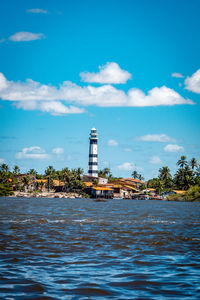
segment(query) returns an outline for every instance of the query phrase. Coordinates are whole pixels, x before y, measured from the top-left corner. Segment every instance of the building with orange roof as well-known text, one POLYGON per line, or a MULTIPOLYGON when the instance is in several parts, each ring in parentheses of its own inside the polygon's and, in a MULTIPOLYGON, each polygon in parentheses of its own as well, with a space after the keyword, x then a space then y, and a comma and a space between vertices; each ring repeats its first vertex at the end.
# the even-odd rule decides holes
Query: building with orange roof
POLYGON ((113 196, 113 189, 108 187, 98 186, 93 186, 91 189, 91 196, 95 198, 106 198, 106 199, 114 197, 113 196))
POLYGON ((183 190, 174 190, 172 191, 176 194, 180 194, 180 195, 185 193, 187 191, 183 190))

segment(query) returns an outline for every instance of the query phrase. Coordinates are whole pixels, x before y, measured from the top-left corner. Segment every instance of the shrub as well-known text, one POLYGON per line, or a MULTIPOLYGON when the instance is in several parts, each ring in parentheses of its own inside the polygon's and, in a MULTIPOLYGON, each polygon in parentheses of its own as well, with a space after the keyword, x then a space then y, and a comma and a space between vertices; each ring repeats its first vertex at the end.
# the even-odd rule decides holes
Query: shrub
POLYGON ((6 184, 0 184, 0 196, 8 196, 13 194, 13 192, 9 185, 10 184, 4 183, 6 184))
POLYGON ((173 195, 170 195, 166 198, 170 201, 183 201, 183 196, 178 194, 171 194, 173 195))
POLYGON ((188 190, 184 195, 184 200, 187 201, 200 201, 200 186, 198 185, 194 185, 196 186, 191 186, 188 190))

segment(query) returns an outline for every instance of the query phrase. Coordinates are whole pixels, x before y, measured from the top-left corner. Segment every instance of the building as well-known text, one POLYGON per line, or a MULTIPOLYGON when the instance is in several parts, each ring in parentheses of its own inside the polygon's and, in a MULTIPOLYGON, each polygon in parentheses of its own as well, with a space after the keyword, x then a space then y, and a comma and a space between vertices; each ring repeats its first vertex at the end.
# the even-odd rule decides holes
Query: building
POLYGON ((113 189, 108 187, 98 186, 93 186, 91 189, 91 196, 94 198, 104 198, 108 199, 109 198, 113 198, 113 189))
POLYGON ((89 141, 90 139, 89 150, 89 154, 88 171, 88 175, 94 177, 98 177, 98 154, 97 141, 98 143, 97 130, 94 128, 92 128, 91 131, 89 141))

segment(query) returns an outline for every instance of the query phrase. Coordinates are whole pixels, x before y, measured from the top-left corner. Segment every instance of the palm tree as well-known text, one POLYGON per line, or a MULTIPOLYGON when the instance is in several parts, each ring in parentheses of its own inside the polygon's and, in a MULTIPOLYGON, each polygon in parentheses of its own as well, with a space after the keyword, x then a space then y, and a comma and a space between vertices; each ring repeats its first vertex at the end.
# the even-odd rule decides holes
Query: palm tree
POLYGON ((52 167, 54 166, 49 166, 45 171, 45 175, 48 176, 52 175, 55 171, 56 170, 52 167))
POLYGON ((196 159, 193 157, 190 161, 190 165, 192 168, 192 170, 196 167, 198 166, 196 159))
POLYGON ((13 169, 13 173, 16 174, 16 175, 20 173, 20 169, 16 164, 13 169))
POLYGON ((185 167, 186 168, 181 168, 177 171, 175 175, 174 180, 178 189, 180 189, 187 190, 193 183, 194 185, 194 173, 187 164, 185 167))
POLYGON ((28 188, 30 181, 29 177, 25 177, 27 176, 23 177, 22 181, 23 183, 23 185, 25 189, 28 188))
POLYGON ((82 173, 83 175, 84 170, 83 169, 79 167, 80 168, 77 168, 76 172, 79 179, 80 181, 81 177, 82 173))
POLYGON ((32 170, 31 168, 28 172, 28 174, 36 176, 37 175, 37 171, 36 170, 32 168, 32 170))
POLYGON ((104 174, 107 178, 110 174, 110 168, 104 168, 103 171, 104 174))
POLYGON ((3 163, 2 165, 1 163, 0 170, 1 171, 4 173, 8 173, 9 171, 9 166, 7 164, 3 163))
POLYGON ((107 178, 112 176, 111 171, 110 173, 110 168, 104 168, 103 170, 99 170, 98 172, 98 176, 100 177, 107 178))
POLYGON ((167 179, 172 177, 170 173, 170 169, 166 166, 159 169, 159 171, 160 175, 159 173, 159 178, 164 181, 167 180, 167 179))
POLYGON ((143 179, 144 181, 144 177, 140 174, 138 174, 138 179, 142 181, 143 179))
POLYGON ((182 169, 184 167, 188 164, 186 160, 186 156, 183 155, 183 157, 182 155, 180 160, 178 160, 177 165, 181 167, 182 169))
POLYGON ((163 187, 167 189, 170 188, 172 188, 174 183, 173 182, 172 177, 170 171, 170 169, 166 166, 159 169, 159 171, 160 174, 159 175, 160 180, 163 182, 163 187))
POLYGON ((135 179, 139 178, 138 177, 138 173, 135 169, 132 174, 132 177, 135 179))

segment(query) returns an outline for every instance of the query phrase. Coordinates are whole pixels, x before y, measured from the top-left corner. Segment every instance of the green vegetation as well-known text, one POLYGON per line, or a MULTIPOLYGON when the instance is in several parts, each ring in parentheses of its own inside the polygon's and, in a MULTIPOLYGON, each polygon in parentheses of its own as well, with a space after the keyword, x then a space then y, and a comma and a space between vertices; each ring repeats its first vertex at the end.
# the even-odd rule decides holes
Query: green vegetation
POLYGON ((135 170, 134 170, 132 174, 132 176, 134 179, 138 179, 142 181, 143 179, 144 181, 144 177, 135 170))
POLYGON ((0 187, 0 196, 8 196, 13 194, 13 192, 9 185, 10 184, 2 184, 1 182, 0 187))
POLYGON ((107 178, 109 183, 111 183, 121 178, 122 177, 118 178, 120 177, 113 177, 112 172, 111 174, 110 168, 104 168, 103 170, 99 170, 98 172, 98 176, 103 178, 107 178))
POLYGON ((160 195, 175 190, 187 191, 185 193, 179 194, 173 194, 169 196, 169 200, 186 201, 200 201, 200 171, 199 166, 195 158, 192 158, 189 162, 186 160, 186 156, 181 156, 177 163, 178 169, 174 176, 172 176, 168 167, 166 166, 159 169, 159 174, 157 178, 150 179, 147 183, 147 187, 156 189, 156 192, 160 195))
POLYGON ((191 186, 184 194, 180 195, 181 194, 176 194, 168 196, 168 199, 171 201, 187 201, 191 202, 196 201, 200 202, 200 186, 198 185, 194 185, 196 186, 191 186))
POLYGON ((8 165, 7 165, 3 163, 3 164, 0 165, 0 196, 8 196, 13 194, 11 183, 12 181, 11 176, 12 178, 12 173, 11 173, 9 168, 8 165))
POLYGON ((51 166, 47 167, 44 174, 38 174, 34 169, 30 169, 27 174, 21 174, 18 166, 13 167, 13 172, 10 171, 9 166, 5 164, 0 164, 0 196, 7 196, 13 194, 13 190, 29 192, 35 192, 42 191, 44 187, 49 190, 60 184, 61 189, 65 192, 72 192, 79 193, 84 196, 84 191, 85 185, 83 181, 81 176, 83 173, 83 169, 79 168, 70 170, 68 168, 64 168, 61 170, 56 170, 51 166))
MULTIPOLYGON (((10 170, 9 166, 4 163, 0 165, 0 196, 5 196, 12 195, 13 191, 40 192, 45 189, 58 191, 79 193, 80 195, 89 196, 83 193, 85 192, 85 184, 82 179, 83 169, 79 168, 74 169, 70 169, 66 167, 61 170, 55 170, 53 166, 48 166, 43 174, 38 174, 36 170, 30 169, 27 174, 21 174, 19 166, 14 166, 13 171, 10 170)), ((186 201, 200 201, 200 166, 195 158, 190 159, 190 161, 187 161, 186 156, 181 156, 177 163, 178 168, 173 177, 168 166, 165 166, 159 169, 158 177, 148 180, 147 184, 140 187, 141 190, 148 188, 153 188, 158 195, 168 195, 169 200, 186 201), (174 193, 175 190, 181 191, 185 191, 185 193, 179 192, 174 193)), ((107 178, 109 183, 115 182, 116 180, 121 179, 113 176, 109 168, 105 168, 98 172, 99 177, 107 178)), ((145 179, 135 169, 132 174, 133 178, 141 180, 145 179)), ((99 181, 94 180, 93 184, 97 185, 99 181)))

